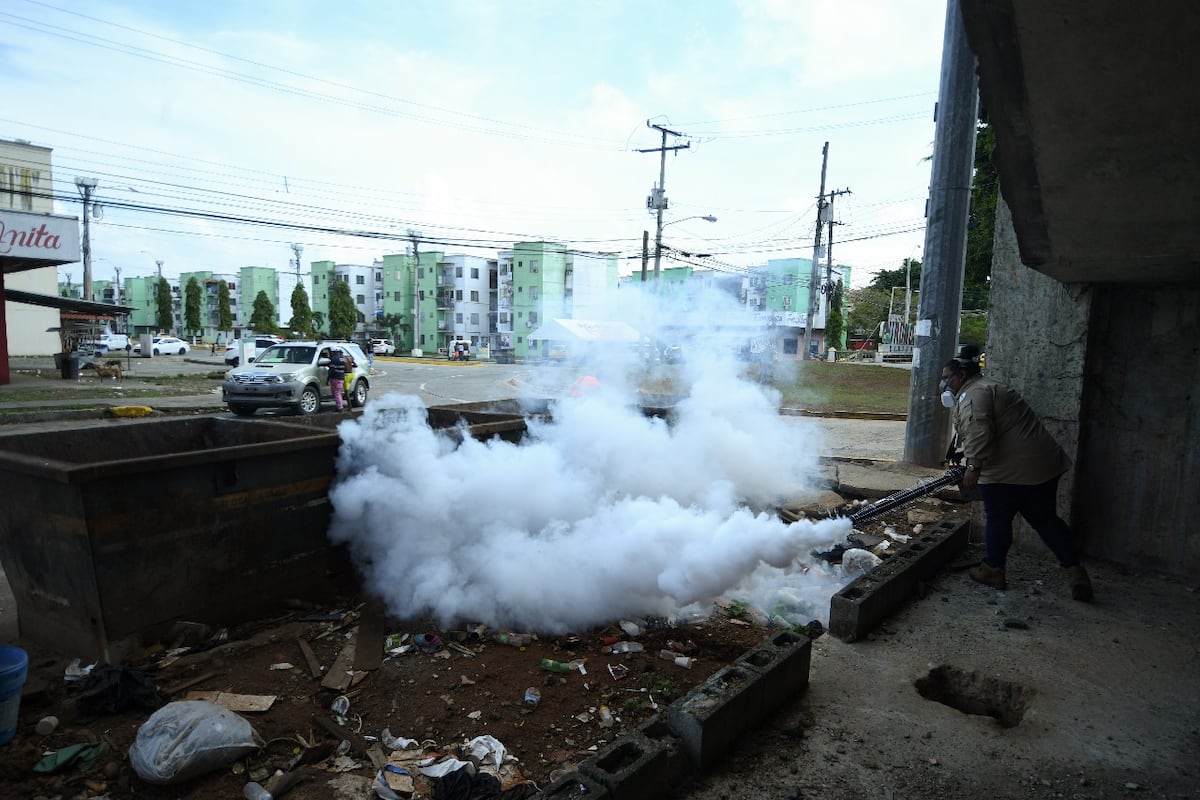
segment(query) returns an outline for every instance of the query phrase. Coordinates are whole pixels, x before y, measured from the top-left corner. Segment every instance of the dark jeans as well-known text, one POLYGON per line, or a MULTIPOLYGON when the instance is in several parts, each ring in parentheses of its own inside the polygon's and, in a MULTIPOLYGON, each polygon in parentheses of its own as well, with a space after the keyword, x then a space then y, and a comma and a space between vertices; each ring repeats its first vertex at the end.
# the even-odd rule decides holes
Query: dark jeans
POLYGON ((1056 477, 1044 483, 1036 485, 996 484, 979 484, 986 513, 985 542, 985 560, 989 565, 1001 569, 1005 567, 1007 553, 1012 543, 1012 521, 1018 512, 1039 535, 1063 567, 1078 566, 1079 561, 1069 527, 1057 514, 1057 485, 1060 478, 1056 477))

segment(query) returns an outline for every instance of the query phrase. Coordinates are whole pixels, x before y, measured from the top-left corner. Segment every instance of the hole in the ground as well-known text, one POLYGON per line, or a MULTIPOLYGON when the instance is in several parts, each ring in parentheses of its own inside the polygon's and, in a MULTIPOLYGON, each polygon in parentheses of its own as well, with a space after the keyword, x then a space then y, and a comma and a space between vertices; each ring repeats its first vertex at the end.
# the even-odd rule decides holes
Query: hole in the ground
POLYGON ((944 704, 966 714, 993 716, 1002 727, 1016 727, 1020 722, 1036 691, 1015 683, 991 677, 982 677, 972 671, 967 671, 948 665, 942 665, 932 668, 927 675, 916 680, 914 686, 922 697, 944 704))

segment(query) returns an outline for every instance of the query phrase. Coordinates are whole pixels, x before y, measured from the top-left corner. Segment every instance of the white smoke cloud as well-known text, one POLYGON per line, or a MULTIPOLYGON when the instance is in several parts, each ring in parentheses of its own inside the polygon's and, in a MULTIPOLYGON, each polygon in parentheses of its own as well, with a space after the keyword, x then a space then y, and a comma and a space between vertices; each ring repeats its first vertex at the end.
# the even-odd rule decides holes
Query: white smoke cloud
POLYGON ((580 363, 560 369, 560 376, 599 375, 599 385, 553 402, 551 419, 528 418, 528 433, 519 444, 454 436, 431 428, 418 398, 392 394, 373 400, 358 420, 342 424, 331 538, 349 546, 369 585, 400 618, 432 614, 443 626, 465 621, 558 634, 636 615, 674 616, 699 609, 703 614, 720 595, 746 597, 768 613, 782 609, 801 621, 827 618, 829 596, 845 581, 839 573, 810 562, 808 553, 843 541, 851 528, 845 519, 787 524, 773 512, 774 506, 812 484, 819 448, 815 430, 780 420, 775 391, 739 378, 737 362, 717 356, 723 349, 688 341, 685 385, 670 421, 646 416, 627 376, 643 367, 628 347, 618 348, 619 357, 606 363, 590 353, 585 371, 580 363))

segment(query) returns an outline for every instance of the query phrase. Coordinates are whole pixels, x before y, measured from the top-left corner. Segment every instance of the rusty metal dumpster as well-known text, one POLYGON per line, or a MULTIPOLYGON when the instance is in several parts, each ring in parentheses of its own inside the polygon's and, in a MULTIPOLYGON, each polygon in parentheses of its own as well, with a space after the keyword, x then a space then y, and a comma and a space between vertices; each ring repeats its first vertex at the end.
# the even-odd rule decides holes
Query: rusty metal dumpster
POLYGON ((328 497, 339 440, 336 432, 304 426, 209 417, 119 423, 111 426, 0 437, 0 559, 16 596, 22 637, 82 658, 117 662, 159 628, 178 618, 217 624, 244 620, 293 596, 313 597, 331 591, 339 577, 352 576, 345 553, 326 541, 331 511, 328 497))

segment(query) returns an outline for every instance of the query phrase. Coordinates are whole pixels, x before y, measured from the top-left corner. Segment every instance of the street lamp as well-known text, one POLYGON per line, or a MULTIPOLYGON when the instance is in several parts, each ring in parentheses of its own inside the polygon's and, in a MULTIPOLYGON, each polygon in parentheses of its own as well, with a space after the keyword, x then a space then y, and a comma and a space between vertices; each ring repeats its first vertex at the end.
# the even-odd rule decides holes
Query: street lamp
POLYGON ((98 186, 98 179, 87 177, 75 177, 75 184, 83 201, 82 223, 83 227, 82 251, 83 261, 83 288, 84 300, 93 302, 92 289, 91 255, 89 223, 92 208, 91 197, 93 190, 98 186))
POLYGON ((662 248, 662 232, 665 227, 686 221, 696 219, 701 219, 714 224, 718 219, 712 215, 697 215, 686 217, 662 224, 660 212, 656 231, 655 250, 654 277, 656 284, 659 279, 662 248))

